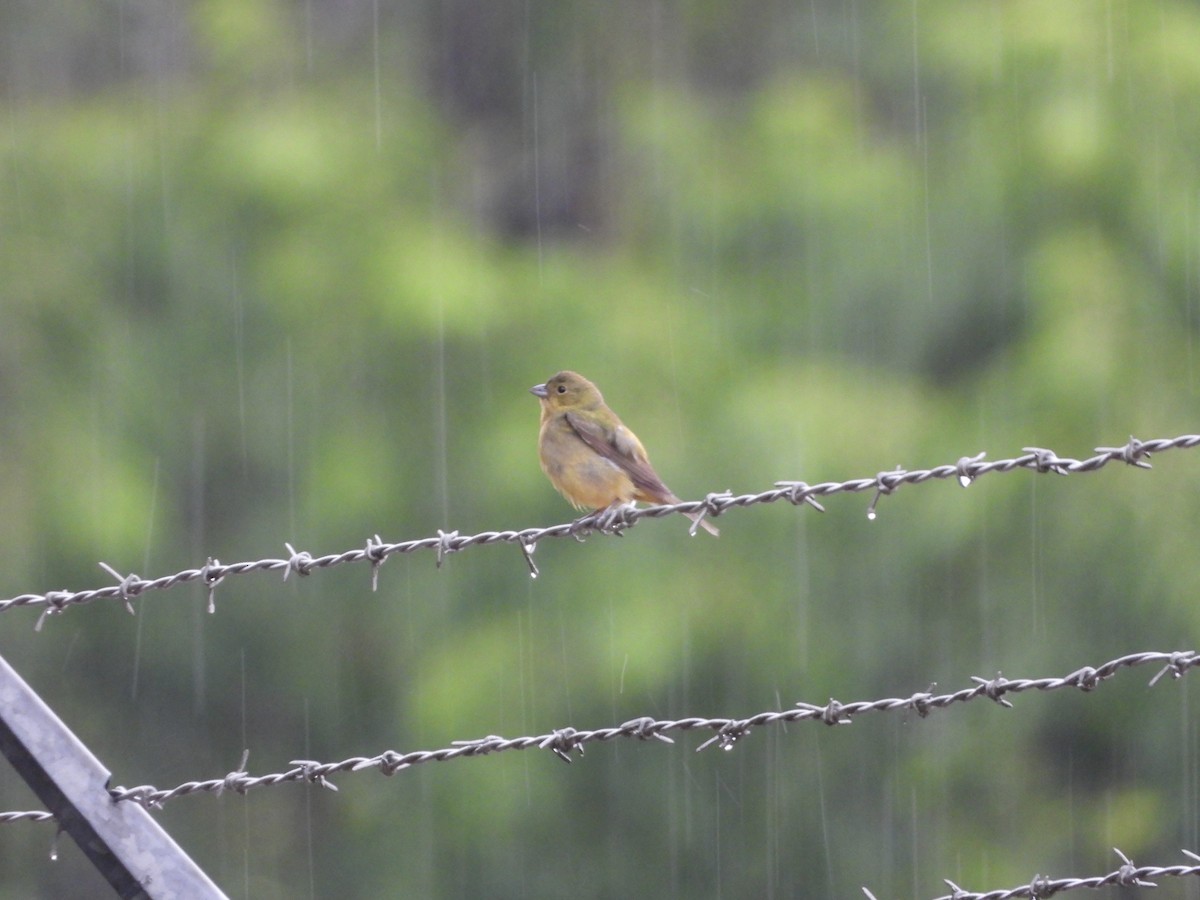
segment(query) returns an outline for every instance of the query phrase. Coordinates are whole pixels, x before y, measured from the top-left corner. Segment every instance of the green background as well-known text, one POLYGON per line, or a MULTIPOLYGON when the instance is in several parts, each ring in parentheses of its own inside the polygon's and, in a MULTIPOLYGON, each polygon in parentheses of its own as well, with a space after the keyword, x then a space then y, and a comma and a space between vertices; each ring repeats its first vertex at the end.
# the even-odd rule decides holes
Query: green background
MULTIPOLYGON (((1200 6, 1186 2, 415 2, 220 0, 155 5, 118 1, 0 6, 0 596, 111 584, 97 562, 152 577, 204 564, 285 556, 284 541, 318 556, 388 540, 554 524, 574 515, 537 469, 535 383, 566 367, 595 379, 680 497, 767 490, 776 480, 836 481, 1043 446, 1075 458, 1128 440, 1196 433, 1200 304, 1200 6)), ((390 558, 374 594, 365 564, 287 579, 260 573, 226 580, 212 616, 196 584, 120 602, 74 607, 34 632, 38 610, 10 610, 0 620, 0 650, 126 786, 223 777, 249 748, 252 775, 287 770, 289 762, 446 747, 457 740, 616 725, 635 717, 743 716, 796 703, 871 699, 970 686, 970 676, 1056 676, 1133 651, 1194 648, 1200 458, 1183 450, 1156 458, 1151 473, 1119 466, 1069 478, 1020 472, 902 487, 867 521, 868 494, 833 496, 824 515, 784 503, 729 512, 716 542, 677 516, 643 521, 622 539, 543 540, 534 581, 514 545, 390 558)), ((1148 688, 1145 668, 1088 693, 1022 694, 1010 711, 982 701, 922 718, 896 711, 832 729, 812 722, 756 730, 729 752, 692 752, 708 733, 591 745, 571 766, 537 750, 336 777, 339 793, 295 785, 177 799, 154 815, 231 897, 842 896, 936 896, 947 877, 974 891, 1115 869, 1114 845, 1140 863, 1173 864, 1200 845, 1198 746, 1186 679, 1148 688)), ((66 838, 51 864, 52 827, 22 823, 0 831, 0 897, 96 896, 105 886, 66 838)), ((39 805, 5 765, 0 809, 39 805)))

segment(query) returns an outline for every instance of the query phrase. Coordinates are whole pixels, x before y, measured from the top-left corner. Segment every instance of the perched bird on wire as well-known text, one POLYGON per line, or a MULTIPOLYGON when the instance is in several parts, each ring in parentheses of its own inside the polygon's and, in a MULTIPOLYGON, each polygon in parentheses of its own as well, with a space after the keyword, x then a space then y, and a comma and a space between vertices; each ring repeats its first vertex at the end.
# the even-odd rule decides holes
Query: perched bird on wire
MULTIPOLYGON (((541 466, 555 488, 576 508, 616 514, 619 508, 634 501, 665 505, 681 502, 655 472, 639 439, 605 403, 601 393, 592 382, 572 371, 561 371, 546 382, 529 389, 540 400, 541 416, 539 451, 541 466)), ((697 513, 687 513, 687 517, 716 537, 720 531, 697 513)))

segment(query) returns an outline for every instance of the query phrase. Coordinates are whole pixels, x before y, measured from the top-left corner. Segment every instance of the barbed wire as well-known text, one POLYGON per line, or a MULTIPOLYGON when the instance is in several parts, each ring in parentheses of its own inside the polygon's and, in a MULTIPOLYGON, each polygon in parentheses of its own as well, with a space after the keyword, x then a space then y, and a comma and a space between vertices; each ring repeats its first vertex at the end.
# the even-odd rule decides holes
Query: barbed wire
MULTIPOLYGON (((573 762, 573 752, 583 757, 585 743, 625 738, 675 743, 665 732, 705 730, 716 732, 697 747, 696 752, 715 746, 728 752, 755 727, 811 720, 830 725, 848 725, 860 713, 911 710, 923 719, 933 711, 985 697, 1006 708, 1014 706, 1005 695, 1034 690, 1046 692, 1071 687, 1088 693, 1124 669, 1162 664, 1149 683, 1153 688, 1165 675, 1177 680, 1200 664, 1200 653, 1193 651, 1150 651, 1125 655, 1094 667, 1086 665, 1062 677, 1006 679, 1001 673, 990 679, 971 676, 974 686, 935 696, 930 689, 904 697, 842 703, 832 698, 825 704, 798 702, 791 709, 765 711, 742 719, 693 717, 675 720, 657 720, 646 715, 613 727, 580 731, 568 726, 540 735, 507 739, 497 735, 454 742, 443 750, 403 752, 389 750, 372 757, 354 757, 331 763, 308 760, 292 760, 288 771, 253 777, 247 771, 249 751, 244 751, 237 769, 218 779, 185 782, 167 790, 148 785, 109 788, 108 793, 114 802, 134 802, 148 809, 159 809, 175 797, 203 793, 221 795, 227 791, 244 794, 254 788, 287 783, 307 783, 337 791, 338 787, 328 779, 335 774, 375 769, 388 777, 419 764, 533 748, 549 750, 566 763, 573 762)), ((1104 876, 1052 879, 1038 874, 1028 885, 982 893, 968 892, 946 878, 952 892, 935 900, 1007 900, 1020 897, 1043 898, 1073 888, 1096 888, 1111 884, 1156 887, 1146 879, 1200 875, 1200 866, 1135 867, 1118 849, 1125 865, 1104 876)), ((0 812, 0 824, 22 821, 42 822, 54 820, 54 814, 44 811, 0 812)), ((874 900, 874 895, 864 886, 864 895, 874 900)), ((1182 851, 1200 863, 1200 856, 1182 851)))
POLYGON ((40 810, 34 810, 32 811, 22 811, 0 812, 0 824, 7 824, 20 821, 41 822, 55 820, 54 814, 48 811, 40 810))
POLYGON ((984 453, 961 457, 956 463, 909 471, 899 468, 869 477, 810 485, 801 481, 777 481, 772 489, 753 494, 709 493, 703 500, 593 513, 570 522, 547 527, 485 532, 467 536, 438 529, 438 536, 387 544, 376 533, 363 547, 317 557, 284 543, 290 556, 227 564, 210 557, 203 566, 148 580, 135 574, 123 575, 103 561, 99 565, 118 581, 115 585, 80 591, 58 590, 40 594, 24 594, 0 601, 0 613, 19 607, 43 607, 34 629, 40 630, 48 616, 62 614, 67 608, 103 599, 119 599, 133 613, 132 600, 144 593, 197 581, 207 589, 209 613, 215 612, 215 590, 226 578, 255 571, 282 571, 285 581, 293 572, 300 576, 345 563, 368 561, 372 571, 372 589, 377 590, 379 569, 389 556, 421 550, 434 550, 439 569, 449 554, 480 544, 517 543, 533 578, 540 574, 533 557, 538 542, 546 538, 573 537, 580 540, 592 533, 620 534, 643 518, 657 518, 675 513, 699 514, 689 530, 694 534, 704 516, 718 516, 733 508, 784 501, 825 511, 817 498, 842 493, 875 492, 866 514, 874 520, 879 500, 903 485, 955 477, 964 488, 982 475, 1019 469, 1063 475, 1096 471, 1113 461, 1149 470, 1148 456, 1172 449, 1190 449, 1200 445, 1200 435, 1184 435, 1174 438, 1143 441, 1131 436, 1128 443, 1119 447, 1098 447, 1094 456, 1082 460, 1060 457, 1050 449, 1027 447, 1019 457, 987 462, 984 453))
POLYGON ((926 690, 907 697, 842 703, 832 698, 824 705, 801 702, 786 710, 769 710, 744 718, 689 718, 661 721, 648 716, 632 719, 618 726, 588 730, 563 727, 544 734, 509 739, 494 734, 471 740, 454 741, 444 749, 403 752, 388 750, 372 757, 353 757, 336 762, 293 760, 288 771, 253 777, 246 770, 248 750, 236 770, 220 778, 187 782, 166 790, 149 785, 110 788, 113 800, 136 802, 148 808, 159 808, 167 801, 189 794, 234 792, 243 794, 254 788, 285 783, 311 783, 337 791, 329 778, 336 774, 374 769, 389 776, 416 765, 514 750, 543 749, 570 763, 574 752, 582 757, 585 743, 631 738, 675 743, 666 732, 702 730, 716 732, 697 747, 697 752, 713 746, 729 751, 756 727, 810 720, 832 725, 851 724, 853 717, 866 713, 908 709, 924 719, 931 711, 986 697, 1005 707, 1013 706, 1006 696, 1031 690, 1050 691, 1071 687, 1088 693, 1123 669, 1156 664, 1163 666, 1148 683, 1152 686, 1168 674, 1176 680, 1200 664, 1200 654, 1195 651, 1149 652, 1125 655, 1097 667, 1085 666, 1061 677, 1030 679, 1008 679, 999 674, 991 679, 972 676, 973 686, 940 696, 926 690))
MULTIPOLYGON (((994 890, 982 893, 966 891, 949 879, 944 879, 946 884, 952 889, 952 893, 939 897, 934 900, 1011 900, 1015 898, 1047 898, 1059 892, 1083 888, 1094 889, 1111 885, 1134 887, 1154 888, 1159 886, 1149 879, 1168 877, 1187 877, 1200 875, 1200 865, 1154 866, 1136 867, 1123 852, 1114 847, 1114 851, 1121 859, 1123 864, 1116 870, 1105 875, 1081 878, 1068 877, 1055 879, 1037 874, 1029 884, 1006 890, 994 890)), ((1194 861, 1200 862, 1200 855, 1185 849, 1180 851, 1194 861)), ((871 900, 877 899, 865 886, 862 892, 871 900)))

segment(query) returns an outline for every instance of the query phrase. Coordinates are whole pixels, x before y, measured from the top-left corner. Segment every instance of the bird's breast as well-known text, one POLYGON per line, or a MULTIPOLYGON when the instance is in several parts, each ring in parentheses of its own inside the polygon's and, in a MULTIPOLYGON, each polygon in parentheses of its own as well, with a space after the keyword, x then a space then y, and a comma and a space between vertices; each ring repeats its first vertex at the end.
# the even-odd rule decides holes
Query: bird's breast
POLYGON ((600 509, 616 502, 628 502, 633 498, 634 486, 628 474, 618 465, 594 452, 564 421, 563 428, 554 427, 554 422, 548 422, 542 430, 539 451, 541 467, 556 489, 570 502, 578 508, 600 509))

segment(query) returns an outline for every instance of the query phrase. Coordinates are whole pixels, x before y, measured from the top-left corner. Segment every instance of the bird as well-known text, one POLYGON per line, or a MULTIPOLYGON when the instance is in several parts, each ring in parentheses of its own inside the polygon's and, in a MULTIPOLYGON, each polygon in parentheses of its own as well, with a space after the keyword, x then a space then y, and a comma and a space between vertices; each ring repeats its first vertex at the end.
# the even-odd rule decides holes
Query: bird
MULTIPOLYGON (((600 391, 592 382, 576 372, 565 370, 528 390, 540 401, 539 457, 542 469, 556 489, 576 508, 612 513, 635 501, 667 505, 681 502, 656 473, 640 440, 606 404, 600 391)), ((691 520, 714 536, 719 536, 719 529, 697 513, 685 513, 691 520)))

